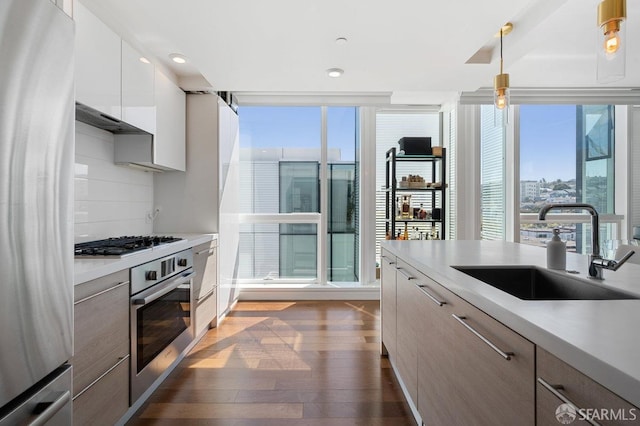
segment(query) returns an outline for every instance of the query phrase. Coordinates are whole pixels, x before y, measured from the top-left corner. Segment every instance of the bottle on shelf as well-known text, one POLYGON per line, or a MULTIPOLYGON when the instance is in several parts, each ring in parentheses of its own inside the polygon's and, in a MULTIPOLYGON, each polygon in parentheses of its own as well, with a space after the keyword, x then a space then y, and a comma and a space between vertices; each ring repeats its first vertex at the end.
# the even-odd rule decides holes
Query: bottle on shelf
POLYGON ((411 210, 410 203, 411 195, 403 195, 402 198, 401 217, 404 219, 409 219, 411 216, 411 210))
POLYGON ((405 240, 409 240, 408 228, 408 224, 406 221, 405 224, 403 239, 405 240))

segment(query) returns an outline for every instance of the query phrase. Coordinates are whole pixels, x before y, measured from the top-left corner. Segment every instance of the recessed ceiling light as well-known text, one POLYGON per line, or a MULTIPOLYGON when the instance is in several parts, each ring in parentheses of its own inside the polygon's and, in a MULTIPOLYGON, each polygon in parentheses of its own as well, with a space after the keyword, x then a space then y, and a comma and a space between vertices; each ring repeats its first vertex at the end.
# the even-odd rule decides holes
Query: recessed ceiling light
POLYGON ((335 40, 336 44, 341 45, 343 45, 347 43, 348 39, 344 37, 340 37, 335 40))
POLYGON ((181 64, 183 64, 187 62, 187 61, 186 57, 184 55, 177 53, 173 53, 168 56, 176 63, 181 64))
POLYGON ((139 58, 140 62, 147 64, 150 64, 150 61, 145 57, 141 57, 139 58))
POLYGON ((339 68, 331 68, 327 70, 327 72, 328 76, 334 78, 340 77, 344 72, 345 71, 339 68))

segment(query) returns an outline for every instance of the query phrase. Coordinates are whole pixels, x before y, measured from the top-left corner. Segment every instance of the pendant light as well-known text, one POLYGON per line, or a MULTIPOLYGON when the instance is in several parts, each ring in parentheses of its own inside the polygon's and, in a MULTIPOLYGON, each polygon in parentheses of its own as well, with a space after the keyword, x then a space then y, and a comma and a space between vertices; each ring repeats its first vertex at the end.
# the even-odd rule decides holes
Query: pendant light
POLYGON ((612 82, 621 79, 625 77, 626 46, 624 21, 626 17, 626 0, 603 0, 598 6, 597 71, 597 78, 599 82, 604 83, 612 82))
POLYGON ((506 23, 500 30, 500 73, 494 77, 494 126, 505 126, 508 124, 509 116, 510 98, 509 81, 509 74, 503 72, 503 36, 509 33, 513 27, 511 23, 506 23))

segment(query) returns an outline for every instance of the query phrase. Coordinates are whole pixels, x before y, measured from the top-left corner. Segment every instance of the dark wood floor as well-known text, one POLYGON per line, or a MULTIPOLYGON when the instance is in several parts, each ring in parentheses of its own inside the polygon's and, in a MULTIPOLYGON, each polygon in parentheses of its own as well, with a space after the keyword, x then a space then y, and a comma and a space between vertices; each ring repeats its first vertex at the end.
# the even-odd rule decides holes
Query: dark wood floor
POLYGON ((305 302, 239 302, 218 328, 210 330, 207 334, 128 423, 132 425, 204 425, 261 426, 318 425, 345 426, 349 425, 386 426, 416 425, 387 359, 380 356, 380 311, 378 301, 349 301, 305 302))

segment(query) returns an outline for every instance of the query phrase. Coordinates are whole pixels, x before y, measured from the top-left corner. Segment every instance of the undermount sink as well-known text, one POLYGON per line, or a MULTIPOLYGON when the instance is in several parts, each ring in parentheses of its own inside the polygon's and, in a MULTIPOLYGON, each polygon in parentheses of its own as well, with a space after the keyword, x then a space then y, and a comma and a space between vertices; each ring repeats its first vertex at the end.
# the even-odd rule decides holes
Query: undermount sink
POLYGON ((557 273, 551 272, 543 268, 532 266, 453 266, 453 268, 509 294, 524 300, 605 300, 628 299, 639 299, 639 297, 615 290, 557 273))

